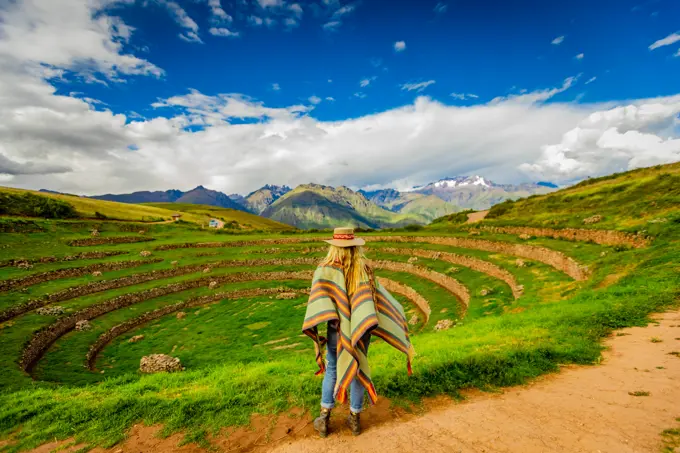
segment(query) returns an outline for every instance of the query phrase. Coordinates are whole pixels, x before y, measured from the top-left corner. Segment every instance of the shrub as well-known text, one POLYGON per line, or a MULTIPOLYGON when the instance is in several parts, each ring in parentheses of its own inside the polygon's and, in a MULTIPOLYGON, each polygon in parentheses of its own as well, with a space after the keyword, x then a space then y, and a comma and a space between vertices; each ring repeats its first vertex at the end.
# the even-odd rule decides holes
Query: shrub
POLYGON ((491 219, 500 217, 508 212, 513 208, 514 201, 509 199, 502 203, 492 206, 488 213, 486 217, 487 219, 491 219))
POLYGON ((475 212, 473 209, 469 209, 463 211, 451 214, 437 218, 432 221, 432 224, 447 222, 455 224, 460 224, 466 222, 468 218, 468 214, 475 212))
POLYGON ((109 218, 105 215, 97 211, 95 213, 95 218, 104 220, 109 218))
POLYGON ((61 200, 51 198, 27 193, 22 194, 2 193, 0 196, 0 215, 12 215, 19 216, 38 217, 54 219, 61 219, 74 218, 78 216, 76 211, 73 206, 61 200))
POLYGON ((409 232, 415 232, 420 231, 424 229, 424 227, 423 225, 415 224, 409 224, 404 227, 403 230, 409 232))

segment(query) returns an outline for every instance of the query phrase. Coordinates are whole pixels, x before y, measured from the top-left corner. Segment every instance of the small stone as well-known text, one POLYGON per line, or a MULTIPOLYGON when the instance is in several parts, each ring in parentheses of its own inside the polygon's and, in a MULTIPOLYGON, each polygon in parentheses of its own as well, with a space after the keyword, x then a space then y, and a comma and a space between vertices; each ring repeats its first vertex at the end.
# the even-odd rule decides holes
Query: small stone
POLYGON ((218 285, 217 281, 211 281, 209 284, 209 289, 215 289, 218 285))
POLYGON ((102 272, 100 271, 94 271, 92 274, 93 277, 100 277, 102 276, 102 272))
POLYGON ((451 267, 445 272, 450 273, 456 273, 460 271, 461 270, 457 267, 451 267))
POLYGON ((178 263, 178 261, 174 260, 176 261, 172 261, 171 264, 172 266, 176 266, 178 263))
POLYGON ((98 230, 97 229, 93 229, 91 232, 91 236, 94 237, 98 237, 100 234, 98 230))
POLYGON ((476 230, 470 230, 468 234, 472 236, 475 235, 479 235, 481 234, 480 231, 476 230))
POLYGON ((144 230, 140 230, 139 232, 138 230, 138 234, 143 235, 147 232, 144 230))
POLYGON ((603 257, 607 255, 607 252, 606 251, 602 251, 600 254, 600 257, 603 257))
POLYGON ((525 233, 522 234, 520 234, 519 237, 521 240, 527 240, 531 238, 531 236, 525 233))
POLYGON ((278 294, 277 293, 276 299, 281 300, 286 300, 293 299, 297 297, 297 293, 293 292, 283 292, 278 294))
POLYGON ((132 337, 127 341, 130 343, 135 343, 144 339, 144 335, 136 335, 132 337))
POLYGON ((598 223, 602 220, 602 216, 600 215, 593 215, 593 216, 586 218, 583 221, 584 224, 593 224, 598 223))
POLYGON ((152 255, 153 254, 149 251, 148 251, 145 250, 140 252, 140 256, 144 257, 148 257, 152 255))
POLYGON ((203 269, 203 273, 208 273, 212 270, 208 267, 203 269))
POLYGON ((447 330, 453 326, 454 322, 448 319, 444 319, 439 321, 438 321, 434 328, 435 331, 438 331, 447 330))
POLYGON ((31 269, 33 266, 28 261, 24 260, 17 262, 15 266, 20 269, 31 269))
POLYGON ((185 369, 181 364, 180 359, 163 354, 153 354, 151 355, 142 357, 140 361, 140 371, 143 373, 172 372, 181 371, 185 369))
POLYGON ((176 318, 179 320, 180 319, 184 319, 186 317, 186 313, 184 312, 179 312, 176 314, 176 318))
POLYGON ((105 370, 101 370, 100 373, 100 374, 104 374, 105 372, 105 370))
POLYGON ((92 327, 91 323, 87 320, 79 320, 81 321, 77 321, 75 326, 75 330, 81 331, 90 330, 92 327))
POLYGON ((480 291, 480 295, 482 296, 486 296, 492 293, 493 291, 494 290, 490 289, 485 288, 480 291))
POLYGON ((515 262, 515 264, 516 266, 521 268, 526 267, 526 265, 525 261, 521 259, 517 259, 515 262))
POLYGON ((411 257, 408 259, 408 263, 410 264, 414 263, 418 261, 418 257, 411 257))
POLYGON ((50 307, 42 307, 37 310, 37 313, 41 315, 52 316, 56 316, 60 315, 64 313, 64 308, 60 306, 52 306, 50 307))

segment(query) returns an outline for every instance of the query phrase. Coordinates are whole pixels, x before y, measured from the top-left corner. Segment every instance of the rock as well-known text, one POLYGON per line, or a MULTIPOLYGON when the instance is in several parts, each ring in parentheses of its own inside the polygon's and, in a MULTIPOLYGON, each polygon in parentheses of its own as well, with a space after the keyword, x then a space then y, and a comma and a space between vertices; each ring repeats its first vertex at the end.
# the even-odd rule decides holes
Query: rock
POLYGON ((15 264, 16 267, 20 269, 30 269, 33 267, 28 260, 21 260, 15 264))
POLYGON ((212 270, 208 267, 203 269, 203 273, 208 273, 212 270))
POLYGON ((481 296, 485 296, 489 295, 493 293, 493 291, 494 290, 485 288, 481 290, 480 293, 481 296))
POLYGON ((526 267, 526 262, 523 260, 518 258, 515 262, 515 264, 516 266, 521 268, 526 267))
POLYGON ((148 251, 145 250, 140 252, 140 256, 144 257, 148 257, 152 255, 153 254, 149 251, 148 251))
POLYGON ((408 324, 411 325, 415 325, 419 323, 420 319, 418 315, 416 314, 415 314, 409 319, 408 324))
POLYGON ((132 337, 128 340, 128 343, 135 343, 144 339, 144 335, 136 335, 132 337))
POLYGON ((444 319, 439 321, 438 321, 434 328, 435 331, 438 331, 447 330, 454 325, 454 322, 448 319, 444 319))
POLYGON ((593 224, 598 223, 602 220, 602 216, 600 215, 593 215, 593 216, 586 218, 583 221, 584 224, 593 224))
POLYGON ((475 235, 479 235, 481 234, 480 231, 476 230, 470 230, 468 234, 472 236, 475 235))
POLYGON ((186 317, 186 313, 181 311, 176 314, 176 318, 179 320, 180 319, 184 319, 186 317))
POLYGON ((105 372, 105 370, 101 370, 100 373, 100 374, 104 374, 105 372))
POLYGON ((82 331, 89 330, 93 327, 92 326, 88 320, 79 320, 81 321, 77 321, 75 326, 75 330, 82 331))
POLYGON ((286 300, 293 299, 297 297, 297 293, 293 292, 283 292, 278 294, 277 293, 276 299, 281 300, 286 300))
POLYGON ((456 273, 460 271, 460 268, 456 267, 451 267, 445 272, 450 273, 456 273))
POLYGON ((153 354, 151 355, 142 357, 140 361, 140 370, 142 373, 173 372, 181 371, 184 369, 181 364, 180 359, 163 354, 153 354))
POLYGON ((527 240, 531 238, 531 236, 525 233, 519 235, 519 239, 523 240, 527 240))
POLYGON ((42 307, 37 310, 37 313, 41 315, 54 316, 60 315, 64 313, 64 308, 60 306, 53 306, 49 307, 42 307))
POLYGON ((410 257, 407 262, 410 264, 412 264, 418 261, 418 257, 410 257))
POLYGON ((172 266, 176 266, 178 263, 178 261, 174 260, 176 261, 172 261, 171 264, 172 266))
POLYGON ((100 277, 102 276, 102 272, 100 271, 94 271, 92 274, 93 277, 100 277))
POLYGON ((218 282, 216 281, 211 281, 209 284, 209 289, 214 289, 218 286, 218 282))
POLYGON ((91 232, 91 236, 94 237, 98 237, 100 234, 98 230, 97 229, 93 229, 91 232))
POLYGON ((436 252, 432 255, 432 259, 434 260, 438 260, 440 258, 441 254, 441 252, 436 252))
POLYGON ((140 230, 139 232, 138 230, 138 234, 143 235, 147 232, 144 230, 140 230))
POLYGON ((603 257, 607 255, 607 252, 606 251, 602 251, 600 254, 600 257, 603 257))

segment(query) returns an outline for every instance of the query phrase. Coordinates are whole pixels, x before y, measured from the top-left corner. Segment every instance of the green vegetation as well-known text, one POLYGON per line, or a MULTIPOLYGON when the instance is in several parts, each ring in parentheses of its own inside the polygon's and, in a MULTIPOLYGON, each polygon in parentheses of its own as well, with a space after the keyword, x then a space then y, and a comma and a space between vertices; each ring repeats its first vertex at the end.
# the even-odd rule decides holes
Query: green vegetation
POLYGON ((51 219, 60 219, 73 218, 78 215, 72 205, 61 200, 53 199, 33 194, 28 192, 24 193, 16 193, 0 192, 0 215, 9 216, 17 216, 40 217, 51 219))
MULTIPOLYGON (((10 439, 0 451, 22 451, 52 440, 71 438, 88 445, 113 446, 134 423, 163 424, 165 434, 184 432, 187 440, 208 446, 210 436, 225 427, 248 424, 252 413, 278 414, 294 406, 317 411, 320 388, 310 340, 299 335, 309 282, 292 271, 310 272, 323 255, 328 232, 276 231, 259 234, 247 229, 238 235, 219 235, 196 224, 180 222, 144 225, 143 237, 153 237, 155 241, 71 248, 70 241, 89 237, 95 227, 103 238, 141 234, 137 223, 74 220, 2 219, 17 232, 1 234, 0 263, 26 258, 32 268, 15 264, 0 267, 0 281, 102 262, 140 259, 140 251, 163 260, 134 268, 62 278, 29 285, 24 289, 0 293, 0 312, 78 286, 156 271, 159 278, 65 299, 45 307, 60 306, 64 314, 26 312, 0 323, 0 439, 10 439), (72 313, 99 306, 120 296, 201 280, 202 286, 178 286, 176 291, 145 299, 92 317, 90 330, 67 329, 37 362, 29 377, 19 366, 20 356, 36 333, 72 313), (189 300, 201 300, 205 303, 160 316, 113 337, 96 358, 93 372, 84 366, 90 346, 112 328, 156 310, 189 300), (180 358, 185 372, 145 375, 138 372, 141 357, 158 352, 180 358), (102 258, 59 260, 86 251, 125 251, 119 255, 102 258), (234 275, 255 275, 255 281, 236 281, 211 287, 206 283, 234 275), (168 247, 176 244, 225 242, 219 247, 168 247), (246 290, 260 293, 239 298, 214 294, 246 290), (193 265, 191 272, 166 277, 161 272, 193 265), (215 264, 225 260, 250 260, 247 265, 226 267, 215 264), (39 260, 52 255, 56 260, 39 260)), ((667 205, 677 188, 658 181, 660 173, 674 174, 676 166, 640 171, 640 179, 626 180, 634 186, 648 188, 652 183, 658 192, 643 195, 661 207, 645 218, 669 220, 645 225, 652 244, 636 248, 543 238, 527 238, 485 230, 473 235, 457 221, 456 214, 433 225, 390 235, 441 236, 510 243, 507 253, 480 251, 472 240, 464 248, 438 244, 394 241, 368 242, 367 258, 400 264, 403 270, 377 270, 375 274, 411 288, 426 300, 431 311, 428 323, 410 299, 397 294, 406 307, 417 353, 413 377, 406 376, 404 358, 380 340, 372 344, 370 358, 378 394, 402 405, 417 404, 421 398, 444 394, 457 396, 461 389, 472 387, 488 390, 521 383, 568 363, 587 364, 600 360, 601 340, 617 328, 646 325, 650 313, 677 306, 680 295, 680 228, 678 206, 667 205), (559 251, 590 269, 587 280, 575 281, 557 268, 512 255, 514 246, 527 244, 559 251), (485 261, 510 273, 523 290, 516 299, 507 282, 484 271, 444 261, 437 251, 485 261), (414 269, 436 272, 455 279, 471 293, 467 308, 447 288, 419 275, 414 269), (426 258, 410 256, 415 250, 434 252, 426 258), (435 331, 435 326, 450 323, 448 330, 435 331)), ((604 215, 597 228, 640 228, 632 213, 640 201, 627 196, 610 200, 619 206, 615 212, 600 196, 629 177, 625 175, 514 203, 502 216, 481 223, 491 225, 542 225, 545 219, 604 215), (554 205, 534 201, 568 194, 579 207, 552 211, 554 205), (592 205, 578 205, 581 191, 588 192, 592 205), (517 207, 526 205, 527 213, 524 224, 517 207)), ((205 215, 244 223, 227 209, 173 204, 173 208, 200 219, 205 215)), ((160 209, 150 206, 123 205, 135 209, 160 209)), ((630 391, 633 396, 646 396, 643 390, 630 391)), ((387 232, 365 232, 366 237, 387 232)))

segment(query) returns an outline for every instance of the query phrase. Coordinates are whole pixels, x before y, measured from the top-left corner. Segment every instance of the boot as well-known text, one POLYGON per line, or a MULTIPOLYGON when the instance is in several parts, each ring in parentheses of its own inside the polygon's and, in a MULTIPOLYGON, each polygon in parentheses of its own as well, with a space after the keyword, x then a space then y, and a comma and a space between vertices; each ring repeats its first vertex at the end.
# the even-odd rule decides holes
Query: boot
POLYGON ((314 428, 319 434, 323 438, 327 437, 329 429, 329 425, 331 410, 325 408, 321 408, 320 416, 315 419, 313 424, 314 428))
POLYGON ((355 437, 362 433, 361 432, 360 419, 360 415, 361 414, 350 411, 350 415, 348 417, 347 421, 352 433, 355 437))

